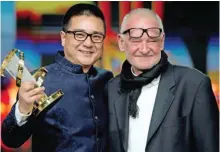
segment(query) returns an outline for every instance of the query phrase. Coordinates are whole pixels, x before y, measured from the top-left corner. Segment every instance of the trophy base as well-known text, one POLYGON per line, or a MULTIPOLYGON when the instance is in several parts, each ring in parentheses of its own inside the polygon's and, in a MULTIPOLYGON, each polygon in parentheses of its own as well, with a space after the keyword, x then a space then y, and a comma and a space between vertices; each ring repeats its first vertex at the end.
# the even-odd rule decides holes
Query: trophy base
POLYGON ((48 97, 43 97, 37 102, 35 102, 34 107, 35 114, 36 116, 48 107, 50 106, 48 105, 52 105, 51 104, 62 96, 63 96, 64 93, 60 90, 57 91, 50 96, 48 97))

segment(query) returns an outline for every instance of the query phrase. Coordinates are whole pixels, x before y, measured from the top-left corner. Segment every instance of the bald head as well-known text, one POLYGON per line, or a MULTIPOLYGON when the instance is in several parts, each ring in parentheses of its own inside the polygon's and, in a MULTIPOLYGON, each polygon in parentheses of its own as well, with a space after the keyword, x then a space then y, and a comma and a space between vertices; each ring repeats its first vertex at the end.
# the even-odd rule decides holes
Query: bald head
POLYGON ((127 25, 130 24, 136 24, 132 21, 134 23, 129 23, 131 18, 134 17, 137 19, 142 17, 147 18, 153 18, 157 21, 159 25, 162 30, 163 31, 164 31, 163 26, 162 20, 160 18, 155 12, 149 9, 145 8, 137 8, 139 9, 135 9, 131 11, 126 15, 125 16, 123 19, 120 29, 120 33, 121 33, 127 29, 127 25))

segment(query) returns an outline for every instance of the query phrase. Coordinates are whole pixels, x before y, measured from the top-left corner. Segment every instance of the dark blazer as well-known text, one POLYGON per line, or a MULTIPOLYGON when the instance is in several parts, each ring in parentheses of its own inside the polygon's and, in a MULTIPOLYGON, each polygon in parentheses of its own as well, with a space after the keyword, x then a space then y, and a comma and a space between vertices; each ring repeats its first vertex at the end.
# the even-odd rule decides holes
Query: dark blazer
POLYGON ((104 95, 104 88, 109 80, 113 77, 112 73, 106 70, 94 67, 90 68, 88 73, 83 73, 80 65, 75 65, 71 63, 63 57, 63 54, 57 54, 55 63, 45 66, 48 72, 44 80, 43 85, 45 88, 45 94, 50 95, 59 89, 63 91, 64 95, 52 105, 46 109, 35 118, 31 115, 27 121, 23 126, 18 126, 15 115, 15 105, 13 106, 11 111, 3 122, 2 127, 2 142, 9 147, 16 148, 20 146, 32 135, 32 151, 37 152, 105 152, 107 141, 107 99, 104 95))
MULTIPOLYGON (((210 79, 205 75, 194 69, 169 64, 167 70, 162 75, 160 80, 155 103, 150 125, 146 147, 146 152, 218 152, 219 144, 219 113, 216 100, 211 87, 210 79)), ((128 145, 129 122, 128 107, 128 102, 125 96, 119 88, 120 81, 120 77, 117 76, 111 80, 108 85, 109 115, 109 148, 110 152, 126 152, 128 145)))

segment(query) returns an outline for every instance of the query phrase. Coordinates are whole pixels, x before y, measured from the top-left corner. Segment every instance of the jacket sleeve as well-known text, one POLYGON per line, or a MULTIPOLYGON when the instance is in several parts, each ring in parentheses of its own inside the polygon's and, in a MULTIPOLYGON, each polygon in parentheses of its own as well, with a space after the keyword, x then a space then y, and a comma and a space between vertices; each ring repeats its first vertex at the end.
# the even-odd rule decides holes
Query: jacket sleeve
POLYGON ((10 112, 4 120, 2 124, 1 133, 2 140, 5 145, 11 148, 16 148, 20 147, 23 143, 29 139, 32 133, 31 127, 32 123, 31 117, 27 119, 27 122, 21 126, 18 126, 15 115, 15 108, 16 104, 14 104, 10 112))
MULTIPOLYGON (((108 109, 108 85, 110 80, 114 77, 113 73, 109 71, 108 74, 108 80, 105 86, 104 87, 104 96, 107 107, 108 109)), ((109 146, 108 142, 109 144, 108 137, 108 130, 109 124, 107 123, 106 129, 107 129, 105 133, 106 135, 106 143, 104 148, 104 152, 109 152, 109 146)), ((109 122, 108 117, 107 115, 107 122, 109 122)))
POLYGON ((219 121, 219 112, 216 99, 212 90, 210 78, 206 77, 205 78, 202 82, 201 82, 196 95, 192 112, 192 121, 193 133, 196 146, 198 150, 198 152, 218 152, 219 144, 219 125, 218 127, 219 121))
MULTIPOLYGON (((29 139, 32 134, 33 118, 33 116, 28 117, 27 122, 20 126, 17 123, 16 117, 15 115, 15 111, 17 102, 12 106, 11 110, 5 119, 2 124, 1 132, 1 136, 3 143, 7 146, 11 148, 17 148, 21 146, 25 142, 29 139)), ((38 69, 34 70, 30 73, 33 75, 38 69)), ((19 99, 17 94, 16 101, 20 100, 19 99)))

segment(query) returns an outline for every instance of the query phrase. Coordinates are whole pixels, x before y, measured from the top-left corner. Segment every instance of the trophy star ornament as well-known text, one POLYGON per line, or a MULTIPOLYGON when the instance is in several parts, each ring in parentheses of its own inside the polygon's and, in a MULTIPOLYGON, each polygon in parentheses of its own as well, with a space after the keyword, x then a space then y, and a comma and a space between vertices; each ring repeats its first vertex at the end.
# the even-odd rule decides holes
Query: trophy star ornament
MULTIPOLYGON (((0 71, 1 76, 4 76, 4 71, 6 70, 16 81, 16 86, 19 87, 21 86, 21 82, 24 81, 32 81, 36 83, 35 88, 40 87, 42 86, 44 79, 47 73, 47 70, 43 67, 39 68, 32 76, 31 74, 25 66, 24 63, 24 52, 21 51, 17 49, 13 49, 13 50, 9 52, 9 53, 5 58, 2 63, 0 71), (19 57, 15 54, 18 52, 19 53, 19 57)), ((33 110, 33 114, 36 116, 50 105, 59 98, 65 94, 60 90, 58 90, 51 95, 49 97, 44 93, 43 97, 38 101, 35 101, 33 110)))

